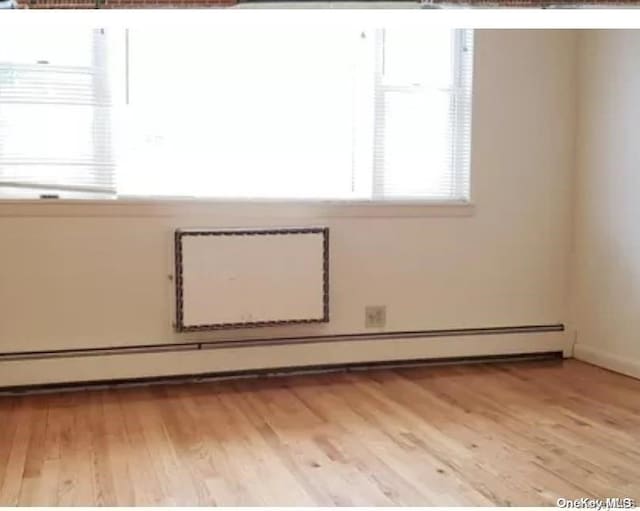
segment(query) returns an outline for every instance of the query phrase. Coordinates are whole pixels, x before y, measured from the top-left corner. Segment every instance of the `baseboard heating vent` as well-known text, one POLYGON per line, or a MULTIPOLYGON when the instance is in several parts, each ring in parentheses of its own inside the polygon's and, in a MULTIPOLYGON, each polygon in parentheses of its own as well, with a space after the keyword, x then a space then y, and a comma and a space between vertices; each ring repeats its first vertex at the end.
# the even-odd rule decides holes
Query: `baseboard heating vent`
POLYGON ((182 332, 306 323, 329 322, 329 229, 325 227, 253 229, 178 229, 175 233, 175 262, 176 330, 182 332))
POLYGON ((487 336, 518 334, 540 334, 565 331, 564 324, 550 324, 548 325, 535 325, 492 327, 439 330, 407 331, 398 331, 374 333, 319 335, 300 337, 266 337, 241 340, 192 341, 181 343, 139 345, 28 351, 0 352, 0 362, 62 358, 110 356, 204 350, 247 349, 270 346, 292 346, 308 344, 326 344, 346 342, 358 342, 412 339, 423 339, 425 343, 434 338, 460 338, 468 336, 482 337, 487 336))
POLYGON ((97 390, 113 388, 158 385, 213 382, 227 380, 269 378, 279 378, 298 375, 378 370, 384 370, 462 364, 513 363, 520 362, 538 362, 561 363, 563 358, 562 351, 551 351, 549 352, 527 353, 504 355, 473 356, 465 357, 451 357, 435 359, 419 359, 356 363, 290 367, 209 373, 193 375, 185 375, 116 379, 105 381, 87 381, 19 386, 0 388, 0 396, 7 395, 61 392, 79 390, 97 390))

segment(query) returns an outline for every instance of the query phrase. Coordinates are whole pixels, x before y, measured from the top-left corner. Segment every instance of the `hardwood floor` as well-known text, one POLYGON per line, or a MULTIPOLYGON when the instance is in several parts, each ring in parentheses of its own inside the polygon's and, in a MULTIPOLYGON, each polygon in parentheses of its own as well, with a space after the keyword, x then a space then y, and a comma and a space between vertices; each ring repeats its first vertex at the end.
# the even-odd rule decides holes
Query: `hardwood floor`
POLYGON ((538 362, 416 368, 199 384, 187 384, 0 397, 0 505, 490 505, 555 505, 557 498, 625 496, 640 500, 640 382, 572 360, 563 362, 538 362))

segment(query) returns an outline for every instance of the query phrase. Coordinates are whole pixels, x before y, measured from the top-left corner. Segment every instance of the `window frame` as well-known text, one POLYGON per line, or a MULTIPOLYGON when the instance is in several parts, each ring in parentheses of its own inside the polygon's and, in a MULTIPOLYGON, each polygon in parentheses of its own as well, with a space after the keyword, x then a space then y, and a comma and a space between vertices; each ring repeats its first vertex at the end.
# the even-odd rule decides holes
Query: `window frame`
MULTIPOLYGON (((102 27, 91 28, 91 62, 85 65, 51 63, 46 60, 33 63, 9 62, 4 64, 10 69, 13 65, 17 69, 23 68, 37 73, 56 72, 71 75, 78 74, 90 77, 92 95, 90 100, 79 101, 53 100, 36 102, 32 104, 54 104, 91 107, 91 124, 95 130, 96 126, 108 125, 111 130, 111 108, 113 104, 110 92, 108 60, 108 31, 102 27)), ((0 182, 0 188, 19 190, 41 190, 45 196, 55 196, 61 193, 72 195, 59 200, 107 200, 116 197, 115 180, 115 166, 111 137, 96 137, 94 132, 92 137, 90 165, 99 168, 105 168, 110 179, 108 184, 65 184, 39 182, 33 183, 14 179, 0 182), (73 198, 77 194, 79 198, 73 198)), ((86 163, 81 159, 69 159, 68 162, 60 161, 52 161, 47 164, 53 166, 66 164, 71 166, 86 163)), ((0 195, 1 201, 30 201, 32 197, 8 196, 0 195)), ((24 101, 16 101, 18 105, 24 101)), ((8 104, 14 103, 8 100, 8 104)))
POLYGON ((456 121, 453 127, 453 136, 450 148, 452 154, 451 163, 454 168, 451 172, 452 179, 456 181, 452 188, 460 198, 438 199, 426 198, 384 199, 384 170, 379 167, 384 160, 384 130, 386 97, 386 93, 400 93, 413 94, 430 88, 418 83, 390 83, 385 81, 384 71, 385 51, 385 29, 375 29, 374 34, 374 135, 372 173, 372 199, 381 201, 394 200, 399 202, 406 201, 423 202, 462 203, 471 202, 471 129, 473 82, 473 60, 465 67, 465 58, 474 58, 473 46, 475 35, 473 29, 452 29, 452 53, 453 61, 452 66, 453 74, 449 108, 456 121), (464 106, 469 107, 469 133, 464 131, 464 106), (460 159, 466 145, 468 162, 460 159), (472 49, 470 57, 464 54, 472 49), (470 71, 470 76, 465 75, 465 71, 470 71), (469 94, 469 98, 464 98, 464 94, 469 94), (463 108, 459 108, 461 102, 463 108))
MULTIPOLYGON (((157 195, 153 196, 129 195, 116 194, 112 197, 96 198, 0 198, 0 217, 9 214, 18 203, 26 216, 31 216, 34 208, 46 204, 52 215, 75 216, 76 212, 101 206, 99 216, 128 216, 140 214, 147 216, 165 216, 170 212, 179 213, 188 209, 207 211, 217 208, 233 208, 245 206, 271 211, 277 216, 292 214, 318 216, 345 216, 349 217, 374 216, 472 216, 475 211, 472 188, 473 176, 469 167, 467 198, 463 199, 407 198, 383 198, 372 182, 371 198, 246 198, 194 197, 157 195)), ((470 33, 471 40, 475 39, 475 32, 469 29, 452 29, 456 32, 454 54, 454 85, 458 85, 461 78, 461 47, 464 43, 464 32, 470 33)), ((128 47, 128 31, 124 30, 123 44, 124 49, 128 47)), ((376 38, 376 59, 378 51, 385 51, 383 46, 378 48, 380 39, 376 38)), ((125 72, 128 77, 128 51, 125 58, 125 72)), ((128 83, 122 88, 124 97, 128 96, 128 83)), ((459 130, 456 130, 456 144, 465 143, 459 139, 459 130)), ((379 144, 373 143, 372 151, 380 151, 379 144)), ((380 130, 379 124, 374 121, 374 131, 380 130)), ((468 156, 471 161, 471 145, 469 141, 468 156)), ((372 165, 371 177, 375 177, 375 170, 372 165)), ((377 68, 374 79, 378 79, 377 68)))

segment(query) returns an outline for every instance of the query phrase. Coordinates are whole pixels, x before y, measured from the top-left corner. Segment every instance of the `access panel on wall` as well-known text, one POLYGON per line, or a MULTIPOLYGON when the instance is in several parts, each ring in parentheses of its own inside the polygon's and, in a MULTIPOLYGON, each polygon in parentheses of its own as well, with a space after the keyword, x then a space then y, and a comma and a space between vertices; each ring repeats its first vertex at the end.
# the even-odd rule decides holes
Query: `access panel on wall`
POLYGON ((307 227, 302 228, 254 229, 178 229, 175 233, 176 315, 176 329, 181 332, 304 323, 329 322, 329 229, 325 227, 307 227))

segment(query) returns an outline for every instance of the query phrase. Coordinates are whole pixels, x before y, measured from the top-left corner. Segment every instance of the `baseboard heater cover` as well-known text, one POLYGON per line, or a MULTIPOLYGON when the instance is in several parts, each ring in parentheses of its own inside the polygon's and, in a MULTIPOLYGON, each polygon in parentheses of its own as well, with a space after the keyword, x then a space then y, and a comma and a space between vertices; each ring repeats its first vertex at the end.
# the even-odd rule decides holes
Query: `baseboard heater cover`
POLYGON ((11 395, 24 393, 55 392, 88 389, 96 390, 117 387, 169 384, 214 382, 235 379, 243 379, 265 377, 283 377, 297 375, 337 372, 363 371, 379 369, 386 369, 437 366, 463 364, 563 360, 563 351, 542 352, 496 355, 456 357, 449 357, 434 359, 415 359, 341 364, 325 364, 310 366, 276 367, 276 368, 179 375, 106 380, 92 380, 73 382, 0 387, 0 395, 11 395))
POLYGON ((178 332, 185 332, 284 325, 329 322, 329 227, 300 227, 296 228, 226 229, 177 229, 174 236, 175 252, 175 302, 176 318, 175 327, 178 332))
POLYGON ((437 338, 500 335, 530 333, 539 334, 553 332, 564 332, 565 328, 563 324, 551 324, 547 325, 534 325, 453 329, 346 334, 303 336, 293 338, 289 337, 270 337, 240 340, 192 341, 184 343, 136 345, 131 346, 86 348, 82 349, 70 349, 8 352, 0 353, 0 361, 14 361, 34 359, 65 358, 121 355, 147 353, 246 348, 272 346, 327 343, 350 341, 366 341, 423 338, 437 338))

